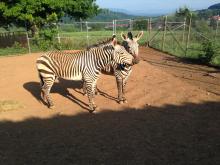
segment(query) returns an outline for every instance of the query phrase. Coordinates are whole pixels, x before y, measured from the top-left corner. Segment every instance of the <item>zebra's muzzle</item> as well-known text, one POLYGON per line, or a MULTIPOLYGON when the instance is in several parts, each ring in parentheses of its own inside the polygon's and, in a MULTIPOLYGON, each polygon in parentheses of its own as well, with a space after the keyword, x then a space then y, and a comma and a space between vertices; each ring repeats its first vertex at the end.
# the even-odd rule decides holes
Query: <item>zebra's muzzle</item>
POLYGON ((140 61, 140 59, 136 57, 136 58, 133 59, 132 62, 133 65, 138 64, 140 61))

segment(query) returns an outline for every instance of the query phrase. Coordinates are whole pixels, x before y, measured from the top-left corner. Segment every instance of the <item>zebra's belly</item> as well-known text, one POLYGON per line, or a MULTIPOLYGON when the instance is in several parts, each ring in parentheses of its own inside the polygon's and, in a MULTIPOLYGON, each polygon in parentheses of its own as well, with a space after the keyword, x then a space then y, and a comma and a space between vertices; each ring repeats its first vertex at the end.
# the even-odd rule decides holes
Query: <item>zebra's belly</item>
POLYGON ((68 80, 82 80, 82 74, 80 73, 76 75, 61 77, 68 80))

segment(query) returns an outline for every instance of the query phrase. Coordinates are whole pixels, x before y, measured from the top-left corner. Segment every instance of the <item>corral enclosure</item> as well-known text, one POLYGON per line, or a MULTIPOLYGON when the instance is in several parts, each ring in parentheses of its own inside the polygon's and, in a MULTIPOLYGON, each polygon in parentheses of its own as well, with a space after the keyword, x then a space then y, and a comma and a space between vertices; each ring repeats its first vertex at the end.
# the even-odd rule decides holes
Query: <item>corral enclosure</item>
POLYGON ((55 100, 55 110, 50 110, 41 102, 40 95, 39 81, 35 67, 36 58, 42 53, 29 54, 21 56, 7 57, 0 58, 0 86, 1 90, 0 99, 0 164, 102 164, 116 162, 120 164, 205 164, 219 165, 219 130, 220 88, 219 84, 220 76, 216 69, 184 62, 152 49, 140 48, 141 62, 133 67, 133 72, 128 81, 127 94, 128 104, 120 105, 116 102, 117 94, 115 77, 103 74, 98 81, 98 85, 101 95, 96 96, 95 100, 101 109, 94 115, 87 112, 88 104, 87 97, 83 96, 81 89, 82 84, 78 82, 59 80, 53 85, 51 97, 55 100))
MULTIPOLYGON (((220 79, 219 70, 205 66, 192 64, 191 61, 174 57, 146 47, 147 46, 181 57, 196 58, 204 54, 203 45, 209 41, 216 41, 216 50, 219 51, 219 27, 212 28, 208 20, 204 22, 209 29, 201 29, 195 24, 190 25, 184 19, 172 21, 165 17, 160 19, 124 20, 115 20, 111 22, 77 22, 70 24, 58 24, 55 38, 53 42, 57 48, 65 49, 83 49, 87 46, 110 37, 115 33, 120 41, 120 33, 131 31, 135 34, 141 30, 145 32, 140 44, 145 46, 140 48, 141 62, 133 67, 133 72, 128 81, 127 93, 128 103, 120 106, 117 102, 117 90, 114 76, 102 75, 98 81, 98 87, 102 95, 95 96, 95 100, 101 109, 94 115, 89 114, 87 97, 83 96, 81 82, 73 82, 60 79, 54 84, 51 95, 54 100, 56 108, 50 111, 41 101, 38 76, 35 66, 37 57, 43 53, 34 53, 32 52, 54 49, 54 46, 50 47, 40 44, 45 38, 32 38, 29 33, 22 32, 26 37, 25 45, 22 51, 31 53, 22 56, 0 57, 0 87, 1 91, 0 98, 0 164, 107 164, 179 164, 218 165, 220 161, 219 151, 220 99, 220 79)), ((217 63, 219 55, 212 59, 217 63)), ((17 43, 15 49, 21 51, 17 43)), ((5 55, 5 51, 0 53, 5 55)))
MULTIPOLYGON (((109 38, 112 34, 116 34, 119 41, 121 32, 125 32, 131 31, 135 34, 142 30, 144 31, 144 35, 140 41, 140 45, 146 45, 161 51, 166 52, 179 57, 189 58, 202 61, 209 60, 212 65, 220 65, 220 34, 219 21, 213 22, 211 24, 211 20, 195 20, 191 18, 186 19, 177 17, 164 16, 159 18, 134 19, 116 20, 109 22, 75 22, 68 24, 60 23, 56 25, 57 33, 54 33, 54 38, 53 42, 45 42, 45 38, 32 38, 29 33, 25 32, 21 42, 15 39, 14 42, 20 42, 24 47, 26 44, 26 52, 35 52, 40 50, 59 49, 83 49, 88 46, 109 38), (212 58, 208 57, 210 50, 215 52, 211 53, 214 54, 212 58), (26 33, 26 39, 24 38, 26 33)), ((8 42, 0 42, 4 45, 8 42)), ((19 51, 24 52, 24 48, 19 51)), ((10 40, 10 46, 11 42, 12 36, 10 40)))

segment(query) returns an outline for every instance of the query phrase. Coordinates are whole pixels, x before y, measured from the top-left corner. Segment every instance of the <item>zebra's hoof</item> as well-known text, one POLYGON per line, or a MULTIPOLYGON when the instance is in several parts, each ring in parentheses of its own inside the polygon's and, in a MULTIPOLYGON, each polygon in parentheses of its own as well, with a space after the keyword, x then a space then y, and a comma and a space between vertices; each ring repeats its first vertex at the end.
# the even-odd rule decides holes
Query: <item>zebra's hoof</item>
POLYGON ((95 108, 95 111, 101 110, 100 109, 97 105, 95 108))
POLYGON ((50 109, 54 109, 56 107, 54 105, 50 105, 49 108, 50 109))
POLYGON ((121 99, 119 102, 119 104, 123 104, 124 103, 121 99))
POLYGON ((100 95, 100 93, 99 92, 95 92, 95 95, 100 95))
POLYGON ((89 114, 90 112, 92 114, 95 110, 94 108, 93 110, 89 110, 89 114))

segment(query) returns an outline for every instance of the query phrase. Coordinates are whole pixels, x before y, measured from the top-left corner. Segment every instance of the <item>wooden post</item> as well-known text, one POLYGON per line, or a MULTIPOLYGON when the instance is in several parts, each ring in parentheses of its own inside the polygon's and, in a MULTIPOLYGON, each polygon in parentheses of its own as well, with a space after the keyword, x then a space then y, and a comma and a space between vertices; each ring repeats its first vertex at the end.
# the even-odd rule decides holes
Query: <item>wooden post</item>
POLYGON ((186 18, 184 18, 184 22, 183 31, 182 39, 182 43, 184 43, 185 39, 185 35, 186 25, 186 18))
POLYGON ((59 28, 57 23, 57 35, 59 45, 61 42, 59 32, 59 28))
POLYGON ((28 49, 29 53, 31 53, 30 43, 29 39, 28 32, 26 32, 26 36, 28 49))
POLYGON ((80 21, 81 33, 83 30, 82 19, 80 17, 80 21))
POLYGON ((190 40, 191 31, 192 21, 192 12, 190 15, 189 21, 189 25, 187 37, 186 46, 185 57, 187 54, 188 49, 190 42, 189 43, 190 40))
POLYGON ((166 38, 166 34, 167 20, 167 16, 165 16, 164 21, 164 30, 162 42, 162 51, 164 51, 164 47, 166 38))
POLYGON ((147 29, 148 31, 148 36, 146 37, 148 37, 147 41, 147 45, 150 46, 150 42, 151 32, 151 18, 149 18, 148 21, 147 29))
POLYGON ((115 29, 114 32, 115 30, 115 36, 117 32, 117 20, 113 20, 115 21, 114 25, 115 29))
POLYGON ((133 23, 131 18, 129 21, 130 28, 129 29, 131 32, 133 29, 133 23))
POLYGON ((114 27, 114 21, 113 19, 112 24, 113 36, 115 34, 114 27))
POLYGON ((216 40, 218 31, 219 23, 218 24, 219 21, 217 19, 216 24, 215 36, 215 40, 216 40))
POLYGON ((88 29, 89 31, 88 26, 88 22, 86 20, 86 27, 87 37, 86 35, 87 41, 87 46, 89 46, 89 38, 88 29))

